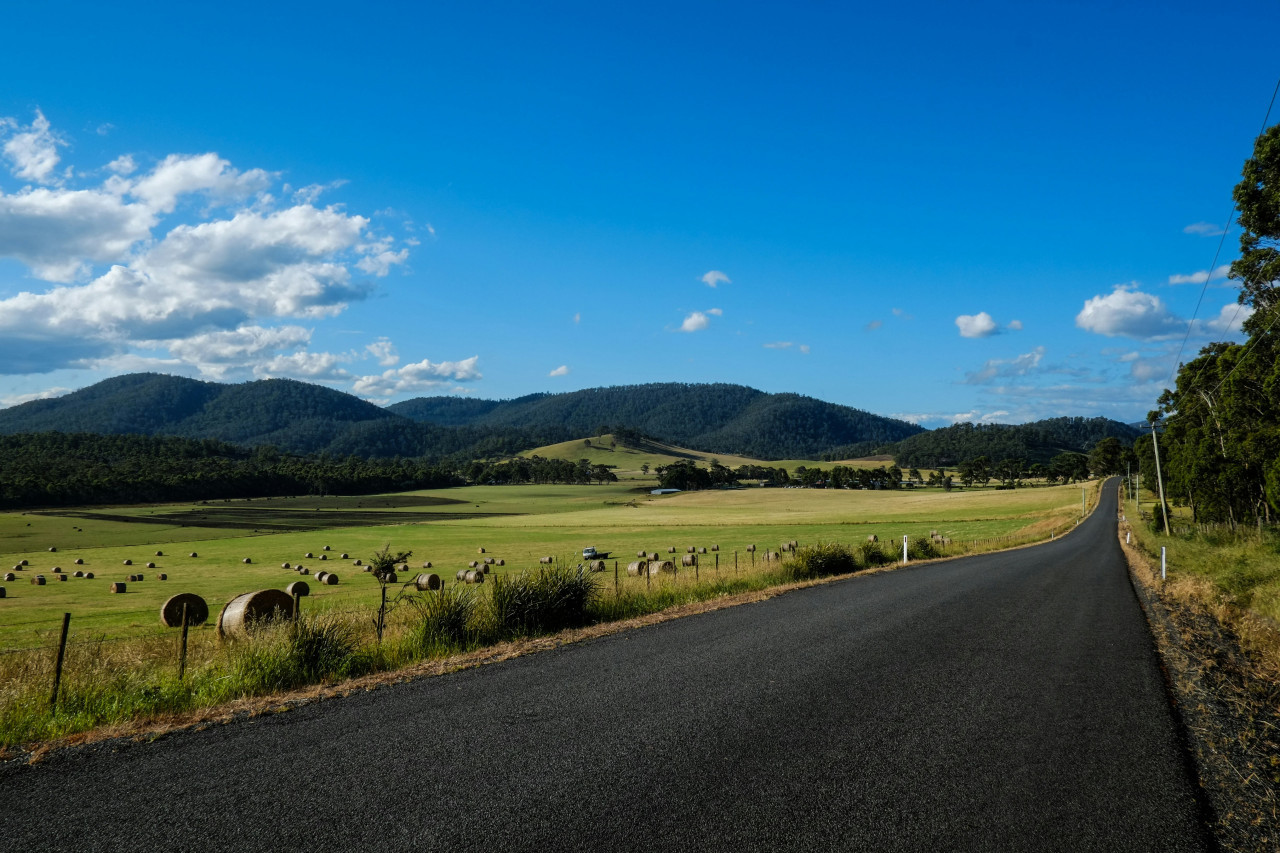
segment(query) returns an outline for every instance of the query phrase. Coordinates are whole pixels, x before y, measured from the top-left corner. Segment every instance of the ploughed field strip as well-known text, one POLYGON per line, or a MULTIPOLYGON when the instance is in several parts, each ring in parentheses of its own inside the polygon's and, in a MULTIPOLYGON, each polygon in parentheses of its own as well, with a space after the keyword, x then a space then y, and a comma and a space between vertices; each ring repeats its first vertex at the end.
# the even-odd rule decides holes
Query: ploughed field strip
POLYGON ((353 527, 417 523, 446 520, 472 520, 506 516, 513 513, 466 512, 438 512, 428 511, 410 512, 336 509, 328 510, 277 509, 254 506, 213 507, 143 515, 123 515, 86 511, 68 511, 46 512, 41 514, 90 520, 216 529, 247 529, 287 532, 353 527))

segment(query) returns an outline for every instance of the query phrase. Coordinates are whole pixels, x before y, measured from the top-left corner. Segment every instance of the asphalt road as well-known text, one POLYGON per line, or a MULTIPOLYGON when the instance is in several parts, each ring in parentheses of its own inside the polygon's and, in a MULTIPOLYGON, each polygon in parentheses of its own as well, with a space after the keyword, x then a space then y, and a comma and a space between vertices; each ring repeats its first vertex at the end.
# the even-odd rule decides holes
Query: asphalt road
POLYGON ((38 766, 0 768, 0 850, 645 850, 1017 850, 1176 851, 1210 849, 1155 655, 1115 537, 1115 495, 1108 487, 1099 511, 1072 533, 1049 545, 848 580, 510 661, 147 744, 110 745, 58 754, 38 766))

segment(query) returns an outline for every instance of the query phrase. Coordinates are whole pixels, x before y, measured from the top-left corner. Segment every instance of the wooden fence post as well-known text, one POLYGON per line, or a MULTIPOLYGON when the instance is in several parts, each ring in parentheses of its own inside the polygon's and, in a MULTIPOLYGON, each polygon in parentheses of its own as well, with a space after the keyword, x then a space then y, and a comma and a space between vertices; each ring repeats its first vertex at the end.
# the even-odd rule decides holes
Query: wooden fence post
POLYGON ((59 693, 61 676, 64 662, 66 645, 71 614, 64 612, 58 649, 56 657, 54 682, 51 697, 51 712, 56 711, 56 707, 59 693))

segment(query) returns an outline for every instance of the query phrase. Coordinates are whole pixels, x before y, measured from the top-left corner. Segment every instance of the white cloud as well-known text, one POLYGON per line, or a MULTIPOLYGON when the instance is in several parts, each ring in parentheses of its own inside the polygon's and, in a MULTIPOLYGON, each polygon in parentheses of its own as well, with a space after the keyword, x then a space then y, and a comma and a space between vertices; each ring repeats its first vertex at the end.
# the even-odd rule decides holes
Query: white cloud
POLYGON ((1008 360, 994 359, 986 361, 981 369, 966 374, 965 384, 986 384, 998 377, 1006 377, 1023 376, 1039 368, 1046 350, 1041 346, 1029 352, 1008 360))
POLYGON ((134 245, 148 238, 155 221, 151 212, 140 206, 127 204, 114 195, 98 190, 77 190, 34 188, 11 195, 0 194, 0 256, 13 257, 28 265, 36 276, 47 281, 70 282, 88 272, 88 262, 105 263, 124 259, 134 245))
POLYGON ((961 336, 967 338, 984 338, 997 333, 998 327, 991 315, 984 311, 974 315, 961 315, 956 317, 954 321, 959 330, 961 336))
POLYGON ((290 377, 299 377, 313 381, 338 382, 350 379, 352 374, 338 365, 349 360, 349 356, 324 352, 318 353, 305 351, 278 355, 260 365, 254 366, 254 375, 261 378, 290 377))
POLYGON ((562 365, 549 372, 548 377, 556 377, 568 375, 570 372, 570 368, 566 365, 562 365))
POLYGON ((202 191, 219 201, 241 201, 268 187, 272 176, 264 170, 254 169, 241 173, 214 152, 197 155, 169 155, 149 174, 131 185, 129 193, 157 212, 169 213, 175 209, 179 196, 202 191))
POLYGON ((374 357, 378 360, 379 364, 385 367, 389 367, 398 363, 400 358, 394 345, 387 337, 380 337, 374 342, 366 346, 366 350, 374 357))
POLYGON ((1242 333, 1242 325, 1254 312, 1254 308, 1236 303, 1229 303, 1220 309, 1218 316, 1202 321, 1196 321, 1194 332, 1204 336, 1234 336, 1242 333))
POLYGON ((810 346, 806 344, 799 345, 799 350, 802 354, 806 354, 806 355, 810 353, 810 346))
POLYGON ((127 176, 133 174, 138 168, 136 163, 131 155, 127 154, 118 157, 109 163, 106 168, 110 171, 121 176, 127 176))
POLYGON ((1184 233, 1202 236, 1221 236, 1225 231, 1223 227, 1212 223, 1204 222, 1197 222, 1183 228, 1184 233))
POLYGON ((890 310, 893 316, 906 320, 914 319, 914 317, 903 310, 895 307, 890 310))
POLYGON ((322 194, 327 191, 340 188, 348 183, 344 178, 324 184, 312 184, 295 190, 292 194, 293 204, 301 204, 314 205, 322 194))
POLYGON ((354 394, 389 397, 394 395, 438 389, 452 381, 458 382, 477 380, 483 378, 477 367, 478 355, 463 360, 434 363, 428 360, 385 371, 380 375, 362 376, 353 383, 354 394))
POLYGON ((18 394, 0 397, 0 408, 6 408, 35 400, 56 398, 71 392, 73 389, 58 387, 54 387, 40 391, 23 394, 18 394))
POLYGON ((573 314, 573 322, 576 324, 580 324, 581 318, 581 312, 573 314))
POLYGON ((864 331, 875 331, 879 329, 883 326, 883 321, 878 319, 868 322, 864 327, 864 331))
POLYGON ((685 318, 680 327, 681 332, 691 333, 706 329, 709 325, 709 319, 707 313, 699 311, 694 311, 685 318))
POLYGON ((710 287, 714 288, 720 283, 732 283, 730 279, 724 272, 717 270, 711 270, 701 276, 700 280, 710 287))
POLYGON ((3 148, 4 155, 12 162, 11 172, 19 178, 43 183, 51 182, 51 176, 60 160, 57 148, 67 144, 51 130, 51 125, 41 111, 37 110, 31 125, 23 127, 11 119, 0 119, 0 133, 12 127, 15 131, 5 142, 3 148))
POLYGON ((1220 280, 1228 278, 1230 271, 1230 265, 1221 265, 1211 272, 1203 270, 1190 274, 1180 274, 1170 275, 1168 281, 1169 285, 1192 284, 1202 284, 1211 280, 1220 280))
POLYGON ((1016 319, 1007 324, 1006 328, 1010 330, 1019 331, 1023 329, 1023 325, 1022 321, 1016 319))
POLYGON ((722 309, 716 308, 711 308, 706 312, 710 315, 719 317, 723 315, 722 309))
POLYGON ((1151 340, 1175 336, 1185 330, 1185 324, 1171 313, 1159 297, 1139 291, 1134 284, 1115 285, 1112 293, 1105 296, 1098 295, 1087 300, 1075 320, 1077 327, 1092 332, 1110 337, 1123 336, 1139 339, 1151 340))
POLYGON ((777 349, 786 349, 792 347, 793 343, 789 341, 781 341, 762 344, 764 348, 777 349))

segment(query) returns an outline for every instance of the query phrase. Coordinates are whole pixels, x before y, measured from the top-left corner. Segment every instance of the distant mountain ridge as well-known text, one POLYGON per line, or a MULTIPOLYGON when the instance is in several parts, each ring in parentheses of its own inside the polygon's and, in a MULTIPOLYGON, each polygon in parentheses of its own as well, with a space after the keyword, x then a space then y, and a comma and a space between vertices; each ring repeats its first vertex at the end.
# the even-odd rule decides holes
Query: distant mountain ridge
POLYGON ((895 453, 895 462, 902 467, 929 467, 952 466, 983 455, 993 462, 1009 459, 1020 459, 1029 463, 1047 463, 1057 454, 1065 452, 1087 453, 1100 439, 1114 437, 1129 445, 1142 431, 1124 423, 1104 418, 1060 417, 1019 425, 962 423, 909 437, 898 444, 895 453))
POLYGON ((586 436, 621 426, 679 445, 710 452, 730 453, 762 459, 814 458, 833 449, 859 443, 889 444, 924 431, 917 425, 792 393, 771 394, 741 385, 721 384, 652 383, 589 389, 559 394, 536 394, 505 401, 463 400, 448 397, 418 398, 391 405, 387 410, 424 422, 445 425, 567 430, 569 438, 586 436))
POLYGON ((826 451, 859 443, 888 444, 923 431, 919 426, 795 394, 772 394, 739 385, 659 383, 591 389, 561 394, 538 393, 504 401, 448 397, 418 398, 383 408, 340 391, 295 380, 271 379, 231 385, 152 373, 116 376, 58 398, 32 401, 0 411, 0 434, 48 432, 170 436, 218 440, 246 447, 272 445, 294 453, 325 452, 336 456, 441 458, 454 455, 495 456, 587 436, 616 427, 697 450, 766 459, 815 458, 826 451))

